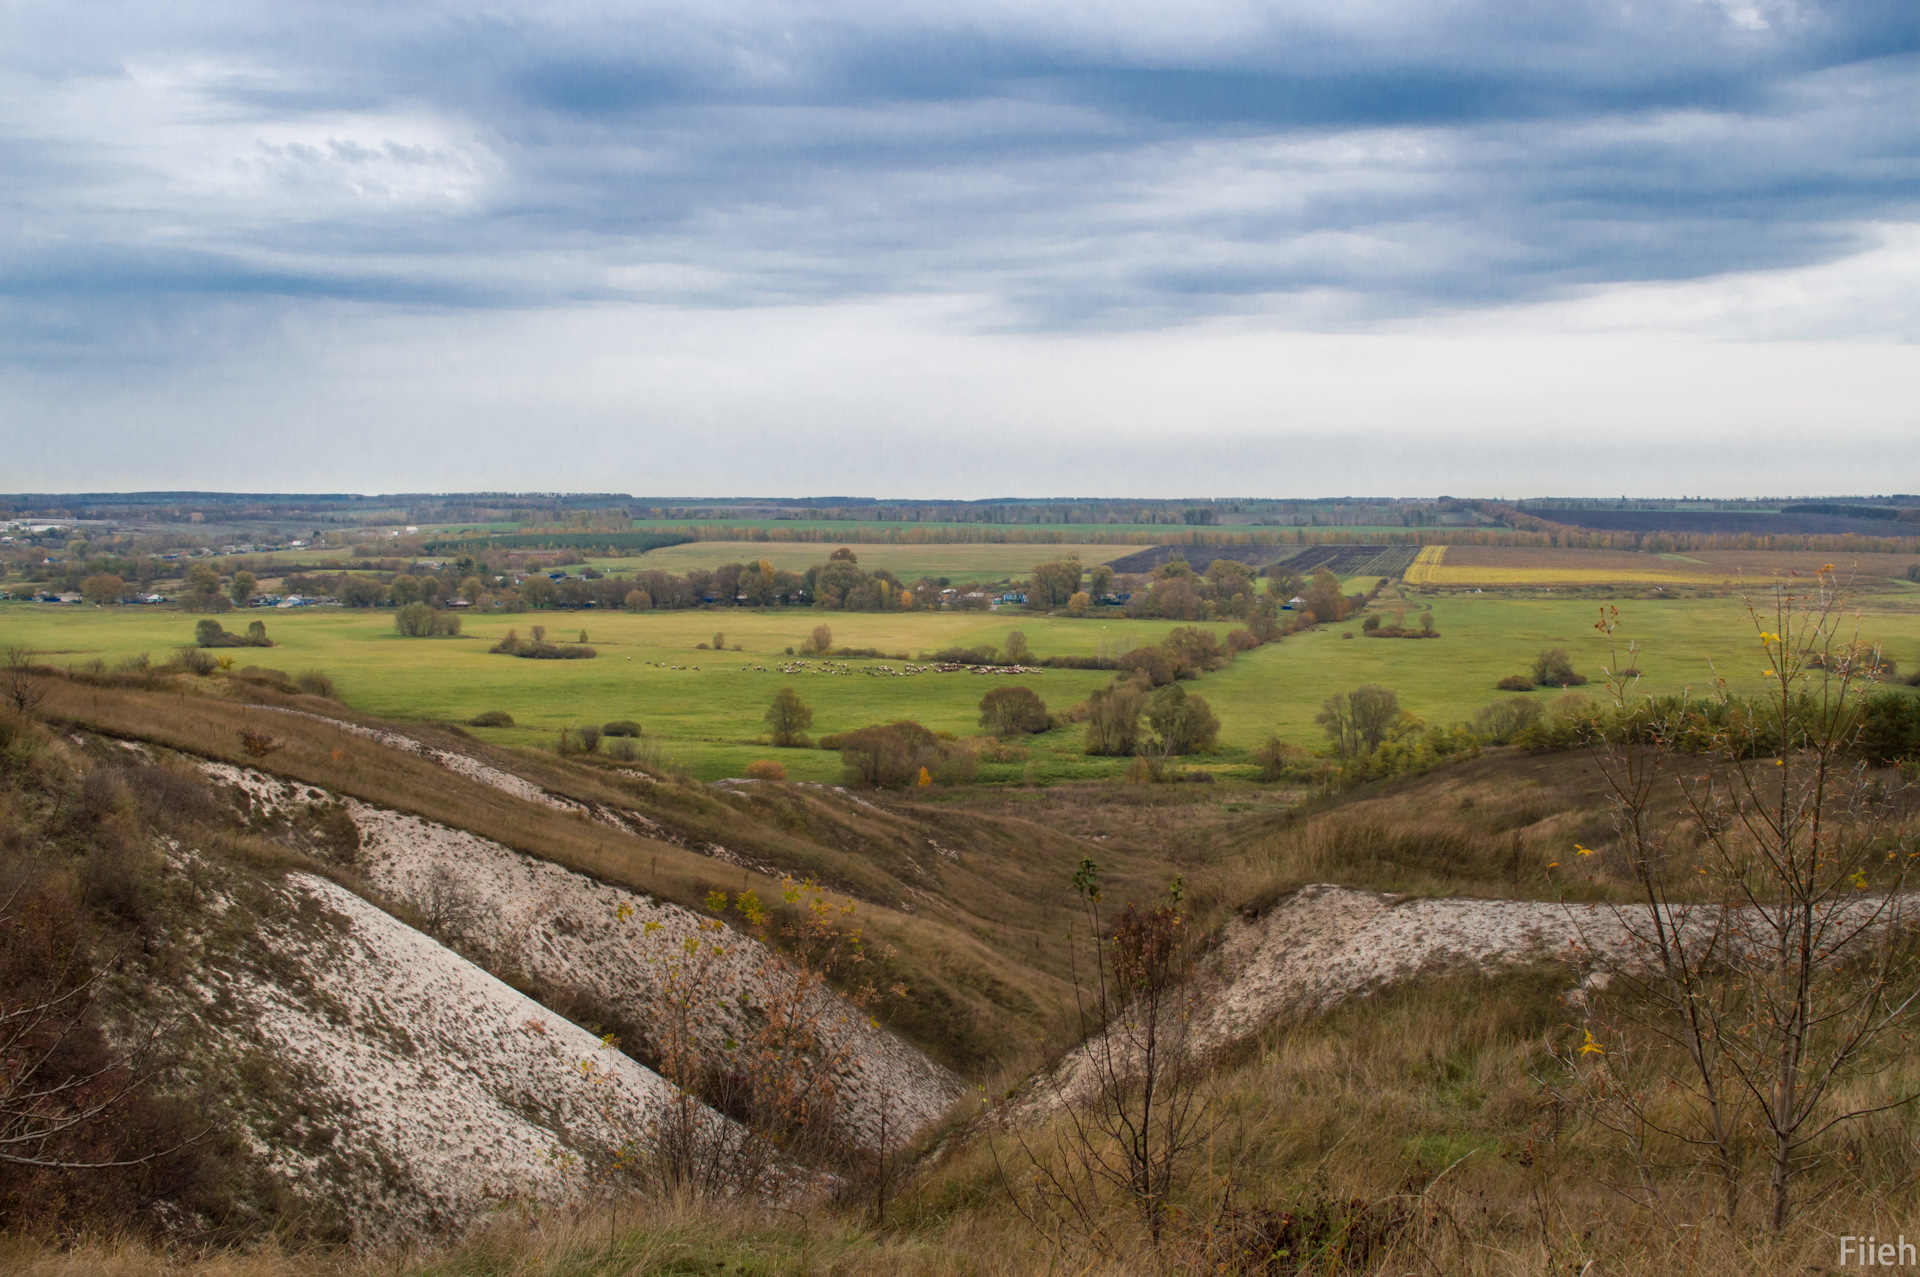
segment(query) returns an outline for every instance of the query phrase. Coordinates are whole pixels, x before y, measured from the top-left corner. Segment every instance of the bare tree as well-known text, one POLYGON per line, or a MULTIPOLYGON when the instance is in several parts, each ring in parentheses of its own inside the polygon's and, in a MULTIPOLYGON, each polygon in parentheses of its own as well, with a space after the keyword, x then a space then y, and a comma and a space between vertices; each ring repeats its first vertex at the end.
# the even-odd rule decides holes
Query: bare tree
MULTIPOLYGON (((1569 1065, 1590 1110, 1644 1151, 1650 1138, 1673 1140, 1703 1156, 1721 1179, 1725 1220, 1738 1218, 1743 1161, 1756 1155, 1766 1171, 1768 1225, 1778 1232, 1790 1217, 1795 1182, 1820 1160, 1822 1138, 1837 1127, 1920 1099, 1920 1094, 1862 1085, 1891 1067, 1920 1007, 1914 901, 1906 887, 1919 850, 1912 832, 1896 825, 1886 792, 1857 757, 1863 694, 1883 668, 1878 651, 1843 633, 1848 595, 1825 569, 1800 589, 1780 585, 1767 606, 1748 603, 1768 691, 1752 701, 1736 698, 1723 678, 1703 705, 1628 704, 1623 676, 1610 671, 1617 716, 1612 738, 1595 752, 1614 795, 1615 818, 1642 904, 1614 915, 1627 944, 1605 967, 1624 982, 1623 998, 1609 999, 1640 1031, 1640 1046, 1589 1028, 1569 1065), (1653 820, 1655 787, 1665 778, 1676 782, 1688 824, 1685 843, 1653 820), (1659 1095, 1657 1055, 1678 1054, 1684 1105, 1659 1095), (1675 757, 1683 750, 1702 756, 1688 767, 1675 757)), ((1599 627, 1612 637, 1618 613, 1607 613, 1599 627)))
POLYGON ((30 713, 45 699, 49 689, 43 675, 32 663, 32 650, 22 645, 9 645, 4 650, 4 665, 0 667, 0 693, 23 715, 30 713))
MULTIPOLYGON (((62 1152, 75 1140, 99 1133, 149 1078, 135 1066, 157 1039, 157 1029, 128 1052, 74 1050, 94 1030, 89 1013, 101 976, 101 969, 91 970, 78 945, 43 978, 10 982, 0 993, 0 1140, 0 1164, 45 1170, 84 1171, 143 1165, 167 1157, 203 1137, 204 1132, 171 1147, 135 1157, 79 1159, 62 1152)), ((0 904, 0 928, 10 933, 22 926, 16 893, 0 904)))
POLYGON ((1190 1033, 1197 998, 1188 971, 1192 949, 1181 907, 1183 884, 1175 879, 1166 904, 1142 910, 1131 904, 1114 919, 1111 937, 1104 937, 1098 865, 1083 858, 1073 879, 1096 951, 1085 972, 1074 966, 1076 1004, 1085 1041, 1049 1078, 1064 1133, 1058 1149, 1046 1149, 1021 1130, 1013 1135, 1031 1169, 1017 1181, 1001 1166, 1002 1177, 1018 1209, 1045 1232, 1072 1231, 1097 1248, 1113 1246, 1104 1216, 1116 1196, 1132 1209, 1156 1248, 1167 1230, 1169 1198, 1183 1180, 1187 1163, 1207 1138, 1213 1120, 1202 1095, 1203 1073, 1190 1033))

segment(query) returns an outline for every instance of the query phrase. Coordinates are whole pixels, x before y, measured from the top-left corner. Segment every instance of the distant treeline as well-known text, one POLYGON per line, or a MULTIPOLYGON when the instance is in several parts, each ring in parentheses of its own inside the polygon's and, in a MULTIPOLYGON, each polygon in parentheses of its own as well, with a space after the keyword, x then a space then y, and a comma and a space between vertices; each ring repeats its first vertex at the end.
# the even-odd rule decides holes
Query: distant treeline
POLYGON ((551 549, 624 551, 639 553, 696 539, 683 533, 652 531, 616 532, 524 533, 489 535, 429 541, 423 548, 430 553, 474 552, 490 549, 512 550, 551 549))
POLYGON ((1090 526, 1040 527, 780 528, 690 525, 675 530, 689 541, 712 541, 841 544, 995 544, 1188 545, 1213 547, 1345 545, 1412 546, 1438 545, 1639 550, 1658 553, 1694 550, 1794 550, 1851 553, 1920 553, 1920 536, 1869 537, 1857 534, 1727 534, 1613 531, 1563 526, 1509 507, 1513 522, 1502 526, 1471 528, 1412 528, 1388 531, 1329 528, 1197 528, 1163 532, 1101 530, 1090 526))

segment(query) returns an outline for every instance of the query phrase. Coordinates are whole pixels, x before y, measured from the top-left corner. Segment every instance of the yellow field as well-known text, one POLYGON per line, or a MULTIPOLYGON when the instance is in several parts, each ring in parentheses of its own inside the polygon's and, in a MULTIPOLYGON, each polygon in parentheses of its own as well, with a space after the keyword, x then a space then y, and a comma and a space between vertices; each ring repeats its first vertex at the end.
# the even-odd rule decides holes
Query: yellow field
POLYGON ((1735 578, 1733 574, 1701 564, 1694 568, 1655 556, 1622 552, 1549 549, 1427 546, 1406 573, 1407 584, 1439 586, 1672 585, 1719 585, 1735 578))

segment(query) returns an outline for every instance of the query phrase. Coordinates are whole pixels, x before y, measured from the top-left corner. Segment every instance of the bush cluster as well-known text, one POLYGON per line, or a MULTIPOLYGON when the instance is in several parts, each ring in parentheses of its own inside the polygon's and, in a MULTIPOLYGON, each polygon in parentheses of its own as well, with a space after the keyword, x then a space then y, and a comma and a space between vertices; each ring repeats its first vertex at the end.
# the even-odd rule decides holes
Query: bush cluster
POLYGON ((597 657, 597 651, 583 642, 565 645, 546 642, 544 626, 535 626, 532 630, 533 637, 529 640, 521 640, 514 629, 510 629, 500 641, 490 648, 490 652, 531 659, 591 659, 597 657))
POLYGON ((459 613, 441 611, 424 602, 411 602, 400 608, 394 616, 395 632, 406 637, 458 636, 462 627, 459 613))
POLYGON ((216 620, 209 618, 198 622, 195 628, 195 643, 203 648, 272 647, 274 643, 267 637, 265 623, 257 619, 249 623, 246 634, 242 635, 229 632, 216 620))

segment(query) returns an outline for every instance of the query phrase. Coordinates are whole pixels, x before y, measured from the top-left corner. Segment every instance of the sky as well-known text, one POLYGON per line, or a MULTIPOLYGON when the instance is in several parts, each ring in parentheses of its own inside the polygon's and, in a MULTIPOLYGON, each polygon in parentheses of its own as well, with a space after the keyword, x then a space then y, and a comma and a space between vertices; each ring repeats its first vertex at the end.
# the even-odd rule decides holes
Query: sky
POLYGON ((585 490, 657 495, 854 493, 877 496, 1794 495, 1920 491, 1920 4, 1912 0, 1376 0, 1015 3, 410 3, 0 0, 0 491, 207 489, 328 491, 585 490))

